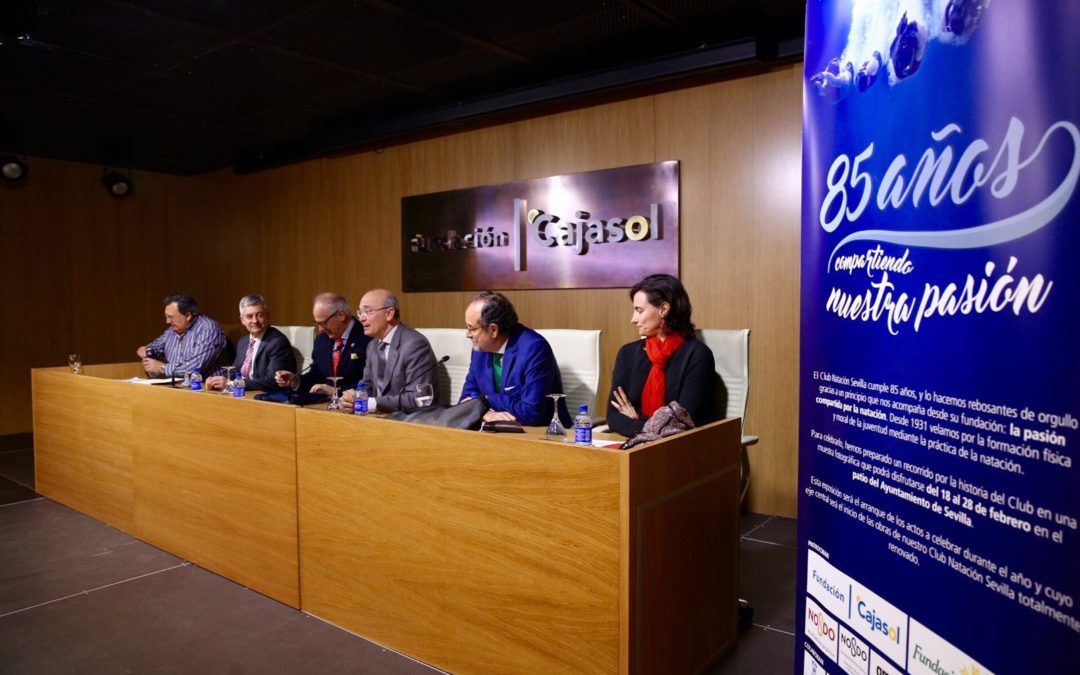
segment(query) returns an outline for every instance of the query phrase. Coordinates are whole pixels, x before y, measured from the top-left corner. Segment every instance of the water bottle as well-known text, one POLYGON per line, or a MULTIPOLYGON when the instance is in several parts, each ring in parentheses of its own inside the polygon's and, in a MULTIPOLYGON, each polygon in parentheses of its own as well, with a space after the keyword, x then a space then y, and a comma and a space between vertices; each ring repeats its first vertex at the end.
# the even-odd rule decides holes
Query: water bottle
POLYGON ((355 392, 354 407, 354 414, 359 415, 368 415, 368 393, 366 389, 366 385, 362 382, 358 382, 355 392))
POLYGON ((592 420, 586 404, 581 404, 577 415, 575 418, 575 438, 574 443, 588 445, 592 446, 592 420))
POLYGON ((194 368, 191 373, 188 379, 191 391, 196 392, 202 391, 203 387, 203 379, 198 368, 194 368))
POLYGON ((237 370, 235 378, 232 382, 232 396, 243 398, 245 394, 246 382, 239 370, 237 370))

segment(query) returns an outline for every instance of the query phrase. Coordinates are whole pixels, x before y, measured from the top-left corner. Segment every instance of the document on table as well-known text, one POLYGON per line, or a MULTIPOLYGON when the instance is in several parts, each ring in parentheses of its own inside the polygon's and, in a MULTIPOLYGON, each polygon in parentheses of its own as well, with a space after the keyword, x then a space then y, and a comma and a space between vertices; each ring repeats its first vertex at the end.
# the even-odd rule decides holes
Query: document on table
POLYGON ((121 381, 139 384, 150 385, 168 384, 172 382, 172 378, 154 378, 132 377, 134 378, 124 379, 121 381))

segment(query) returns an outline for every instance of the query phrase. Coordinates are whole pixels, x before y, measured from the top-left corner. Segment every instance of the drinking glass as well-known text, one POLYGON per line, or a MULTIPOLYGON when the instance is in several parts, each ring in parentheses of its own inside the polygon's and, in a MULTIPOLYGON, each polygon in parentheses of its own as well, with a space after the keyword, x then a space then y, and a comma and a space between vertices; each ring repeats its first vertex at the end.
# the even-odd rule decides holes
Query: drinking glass
POLYGON ((231 396, 233 391, 233 372, 237 368, 234 366, 224 366, 224 370, 226 371, 226 380, 222 390, 222 394, 231 396))
POLYGON ((73 353, 68 356, 69 366, 73 374, 80 374, 82 370, 82 358, 78 353, 73 353))
POLYGON ((338 383, 343 378, 340 376, 332 376, 327 378, 331 382, 333 389, 333 393, 330 401, 327 406, 327 410, 340 410, 341 408, 339 397, 338 383))
POLYGON ((566 442, 566 431, 559 417, 558 405, 559 399, 563 398, 565 394, 549 394, 548 397, 553 399, 553 417, 545 432, 545 439, 558 441, 562 442, 566 442))
POLYGON ((418 407, 426 407, 432 404, 433 398, 433 389, 432 384, 427 383, 417 385, 415 395, 415 402, 418 407))

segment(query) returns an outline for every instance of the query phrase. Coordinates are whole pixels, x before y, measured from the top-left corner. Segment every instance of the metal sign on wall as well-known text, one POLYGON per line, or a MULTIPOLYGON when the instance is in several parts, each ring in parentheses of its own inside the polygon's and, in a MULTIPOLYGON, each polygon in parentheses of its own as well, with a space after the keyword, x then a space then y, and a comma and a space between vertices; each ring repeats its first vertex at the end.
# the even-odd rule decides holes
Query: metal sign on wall
POLYGON ((402 287, 405 292, 420 292, 495 289, 597 288, 630 287, 648 273, 678 274, 679 228, 679 162, 663 162, 549 177, 402 198, 402 287))

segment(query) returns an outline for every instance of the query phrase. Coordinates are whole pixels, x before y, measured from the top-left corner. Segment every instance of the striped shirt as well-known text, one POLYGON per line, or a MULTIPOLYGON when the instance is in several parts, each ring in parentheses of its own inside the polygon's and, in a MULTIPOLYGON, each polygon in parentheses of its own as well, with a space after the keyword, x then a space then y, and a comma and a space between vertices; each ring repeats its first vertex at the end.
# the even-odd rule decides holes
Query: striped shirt
POLYGON ((166 376, 181 376, 198 367, 203 377, 225 373, 223 367, 227 358, 225 351, 226 338, 219 324, 205 315, 197 315, 182 336, 177 334, 170 328, 166 329, 163 334, 147 345, 147 355, 151 358, 166 362, 164 372, 166 376))

